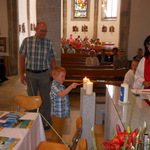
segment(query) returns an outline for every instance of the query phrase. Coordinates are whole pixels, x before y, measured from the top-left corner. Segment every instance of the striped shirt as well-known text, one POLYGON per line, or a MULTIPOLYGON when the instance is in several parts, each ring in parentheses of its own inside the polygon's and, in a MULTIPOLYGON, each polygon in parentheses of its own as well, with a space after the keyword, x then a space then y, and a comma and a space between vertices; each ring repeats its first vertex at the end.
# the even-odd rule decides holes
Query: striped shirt
POLYGON ((50 58, 54 57, 52 42, 48 39, 46 39, 38 40, 36 36, 32 36, 24 39, 20 48, 20 49, 19 53, 25 55, 26 55, 26 68, 30 70, 44 70, 50 68, 50 58))
POLYGON ((70 117, 70 109, 69 96, 67 95, 64 97, 59 97, 57 94, 62 91, 65 90, 65 86, 59 83, 54 80, 53 81, 51 88, 50 96, 51 100, 51 116, 56 116, 62 118, 66 117, 70 117))

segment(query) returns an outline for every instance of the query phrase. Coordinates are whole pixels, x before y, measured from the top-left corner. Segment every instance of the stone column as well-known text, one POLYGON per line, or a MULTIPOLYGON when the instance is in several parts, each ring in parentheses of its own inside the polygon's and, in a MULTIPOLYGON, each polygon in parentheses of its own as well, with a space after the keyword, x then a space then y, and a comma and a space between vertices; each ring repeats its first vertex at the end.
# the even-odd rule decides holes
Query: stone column
POLYGON ((95 0, 94 7, 94 30, 93 37, 97 38, 97 33, 98 29, 97 31, 98 27, 98 10, 99 4, 99 0, 95 0))
POLYGON ((53 43, 54 47, 54 51, 56 60, 57 61, 57 65, 60 65, 61 59, 61 27, 61 0, 37 0, 37 22, 42 21, 46 23, 48 28, 47 38, 51 39, 53 43))
POLYGON ((63 37, 64 35, 67 39, 67 0, 63 0, 63 37))
POLYGON ((82 132, 81 139, 84 138, 86 138, 87 139, 88 147, 89 150, 92 149, 93 149, 94 145, 93 143, 93 139, 91 131, 92 126, 94 129, 95 121, 95 108, 96 98, 95 98, 96 96, 94 91, 92 95, 87 95, 86 96, 85 91, 82 87, 80 92, 81 94, 80 99, 81 97, 80 104, 81 102, 80 109, 80 114, 82 118, 82 132))
POLYGON ((131 1, 129 0, 124 1, 122 0, 121 2, 120 17, 120 34, 119 47, 125 49, 123 50, 127 51, 128 47, 129 31, 130 25, 130 17, 131 5, 131 1))
POLYGON ((8 37, 7 41, 9 53, 8 60, 9 66, 8 71, 9 69, 9 75, 17 75, 18 73, 18 50, 19 42, 18 44, 19 39, 18 26, 18 1, 16 0, 7 0, 7 4, 8 18, 8 37))

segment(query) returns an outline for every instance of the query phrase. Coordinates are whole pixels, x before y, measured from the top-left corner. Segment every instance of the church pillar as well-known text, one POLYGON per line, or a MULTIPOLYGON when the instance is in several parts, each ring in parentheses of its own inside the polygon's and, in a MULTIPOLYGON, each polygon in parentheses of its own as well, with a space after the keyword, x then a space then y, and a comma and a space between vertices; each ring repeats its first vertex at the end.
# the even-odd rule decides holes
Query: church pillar
POLYGON ((124 49, 126 52, 128 49, 129 34, 130 22, 130 17, 131 5, 131 1, 129 0, 123 1, 125 0, 121 0, 121 4, 120 15, 120 39, 119 43, 120 43, 119 47, 124 49))
POLYGON ((67 0, 63 0, 63 35, 61 36, 67 37, 67 0))
POLYGON ((61 42, 61 0, 37 0, 37 22, 38 22, 42 21, 46 23, 48 28, 47 37, 48 38, 52 40, 54 47, 54 52, 57 63, 57 65, 60 65, 61 59, 61 46, 60 48, 61 42))
POLYGON ((99 4, 99 0, 95 0, 94 7, 94 28, 93 37, 97 38, 97 34, 98 24, 98 10, 99 4))
POLYGON ((9 56, 8 60, 9 66, 8 71, 9 69, 9 75, 17 75, 18 73, 18 44, 19 46, 18 41, 19 41, 18 38, 18 33, 19 35, 18 30, 18 1, 16 0, 7 0, 8 19, 8 42, 9 56))

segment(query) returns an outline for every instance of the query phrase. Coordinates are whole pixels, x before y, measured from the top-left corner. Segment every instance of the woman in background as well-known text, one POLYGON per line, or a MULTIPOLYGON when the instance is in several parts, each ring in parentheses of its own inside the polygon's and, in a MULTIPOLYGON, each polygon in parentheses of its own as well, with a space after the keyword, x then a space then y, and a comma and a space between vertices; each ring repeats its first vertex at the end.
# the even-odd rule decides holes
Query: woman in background
POLYGON ((141 60, 136 71, 135 76, 134 84, 133 88, 139 89, 143 88, 150 89, 150 36, 149 36, 145 39, 144 43, 145 51, 144 57, 141 60))
POLYGON ((93 50, 92 49, 89 53, 90 56, 86 58, 86 65, 93 65, 98 66, 99 65, 99 61, 97 57, 96 56, 96 52, 93 50))

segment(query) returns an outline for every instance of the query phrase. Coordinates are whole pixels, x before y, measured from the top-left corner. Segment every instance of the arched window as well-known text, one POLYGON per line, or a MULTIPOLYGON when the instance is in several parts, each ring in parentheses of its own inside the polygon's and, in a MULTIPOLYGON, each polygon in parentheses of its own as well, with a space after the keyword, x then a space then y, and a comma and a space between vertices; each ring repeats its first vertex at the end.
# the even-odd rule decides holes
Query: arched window
POLYGON ((116 20, 117 16, 118 4, 118 0, 103 0, 101 1, 102 15, 102 20, 116 20))
POLYGON ((72 16, 72 20, 77 20, 78 21, 83 20, 81 21, 88 20, 89 20, 89 6, 90 0, 72 0, 73 11, 72 16))
POLYGON ((87 16, 87 0, 74 0, 74 17, 77 18, 86 18, 87 16))

